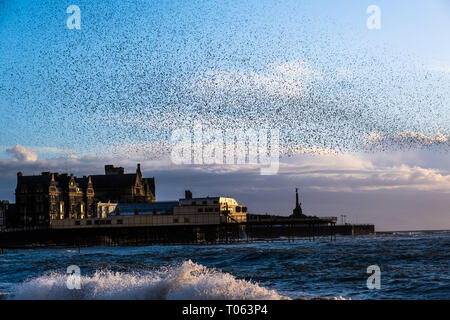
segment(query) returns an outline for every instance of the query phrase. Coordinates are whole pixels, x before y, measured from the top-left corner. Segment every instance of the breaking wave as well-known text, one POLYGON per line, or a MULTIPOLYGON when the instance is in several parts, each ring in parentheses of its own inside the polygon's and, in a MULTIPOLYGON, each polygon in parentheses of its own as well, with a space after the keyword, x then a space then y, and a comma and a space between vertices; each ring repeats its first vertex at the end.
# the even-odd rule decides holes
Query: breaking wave
POLYGON ((11 299, 37 300, 58 299, 64 300, 71 299, 131 299, 135 300, 188 299, 204 300, 211 299, 229 299, 234 300, 241 299, 262 299, 267 300, 290 299, 279 294, 274 290, 270 290, 248 281, 237 279, 232 275, 215 269, 205 267, 188 260, 180 265, 162 268, 154 270, 124 273, 105 270, 100 270, 89 276, 81 276, 81 288, 69 290, 66 283, 71 275, 54 272, 37 277, 18 284, 10 295, 11 299))

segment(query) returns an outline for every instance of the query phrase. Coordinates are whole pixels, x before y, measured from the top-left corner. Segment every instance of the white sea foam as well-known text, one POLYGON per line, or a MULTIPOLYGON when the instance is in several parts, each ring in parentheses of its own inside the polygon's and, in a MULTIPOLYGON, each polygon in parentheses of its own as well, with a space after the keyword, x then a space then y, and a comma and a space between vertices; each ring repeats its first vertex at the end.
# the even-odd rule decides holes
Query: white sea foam
POLYGON ((145 299, 231 299, 235 300, 250 299, 288 299, 274 290, 270 290, 248 281, 236 279, 233 275, 197 264, 189 260, 180 265, 149 271, 130 272, 128 273, 107 271, 103 270, 95 272, 92 276, 81 276, 81 289, 68 290, 66 283, 69 275, 62 273, 51 273, 28 280, 16 286, 9 297, 13 299, 134 299, 138 300, 145 299))

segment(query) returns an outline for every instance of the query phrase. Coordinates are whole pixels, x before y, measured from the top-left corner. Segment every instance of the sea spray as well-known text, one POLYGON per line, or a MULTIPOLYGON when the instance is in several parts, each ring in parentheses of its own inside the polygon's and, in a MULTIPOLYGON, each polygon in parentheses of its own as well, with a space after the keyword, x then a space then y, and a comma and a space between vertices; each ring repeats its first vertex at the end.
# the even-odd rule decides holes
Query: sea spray
POLYGON ((15 287, 10 298, 15 299, 101 299, 132 299, 136 300, 171 299, 196 299, 200 300, 213 299, 230 299, 234 300, 253 299, 257 300, 288 299, 275 291, 264 288, 255 283, 243 280, 237 279, 232 275, 215 269, 206 267, 188 260, 178 265, 151 270, 128 272, 115 272, 108 270, 98 270, 92 275, 85 275, 81 277, 81 289, 68 290, 67 285, 68 274, 53 272, 24 281, 15 287))

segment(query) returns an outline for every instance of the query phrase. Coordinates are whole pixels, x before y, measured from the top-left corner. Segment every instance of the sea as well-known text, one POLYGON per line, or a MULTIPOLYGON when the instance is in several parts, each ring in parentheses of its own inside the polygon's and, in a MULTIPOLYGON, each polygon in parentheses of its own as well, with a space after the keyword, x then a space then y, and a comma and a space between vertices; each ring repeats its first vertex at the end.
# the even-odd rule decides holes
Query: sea
POLYGON ((259 299, 450 299, 450 231, 405 231, 378 233, 374 235, 352 236, 337 236, 335 240, 328 237, 309 239, 284 239, 216 245, 160 245, 127 247, 38 248, 32 249, 7 249, 0 256, 0 299, 131 299, 135 300, 152 299, 234 299, 238 300, 259 299))

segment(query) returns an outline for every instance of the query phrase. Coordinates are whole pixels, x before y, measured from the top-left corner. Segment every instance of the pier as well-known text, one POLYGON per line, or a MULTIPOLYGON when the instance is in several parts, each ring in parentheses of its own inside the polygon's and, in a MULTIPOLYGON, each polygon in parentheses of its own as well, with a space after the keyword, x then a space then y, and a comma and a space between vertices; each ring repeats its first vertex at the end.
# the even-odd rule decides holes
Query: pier
POLYGON ((329 237, 333 241, 337 235, 359 235, 375 233, 374 225, 337 225, 335 218, 309 218, 305 219, 281 217, 268 219, 263 216, 259 219, 250 219, 244 222, 232 223, 205 224, 199 225, 192 224, 180 225, 164 225, 154 226, 148 225, 130 226, 96 225, 89 227, 84 227, 75 226, 71 228, 25 228, 0 232, 0 248, 48 247, 76 247, 99 246, 132 246, 162 244, 214 244, 243 243, 268 240, 290 240, 298 238, 306 238, 312 240, 318 237, 329 237))
POLYGON ((139 163, 135 173, 125 175, 123 167, 105 166, 105 175, 95 175, 79 178, 72 175, 44 172, 39 176, 25 176, 19 171, 17 175, 18 183, 17 190, 23 191, 15 205, 3 202, 0 208, 4 212, 7 222, 0 232, 0 248, 46 247, 51 246, 74 247, 79 248, 89 246, 121 246, 163 244, 222 244, 258 241, 289 240, 297 238, 307 238, 313 240, 318 237, 328 237, 332 240, 336 239, 336 235, 358 235, 375 233, 374 225, 365 225, 337 224, 337 217, 321 217, 304 214, 300 201, 298 188, 296 188, 295 206, 290 216, 248 213, 248 208, 230 196, 200 197, 193 197, 191 190, 185 190, 185 198, 169 201, 155 201, 154 192, 154 178, 143 178, 139 163), (140 185, 131 195, 123 190, 140 185), (31 196, 26 196, 29 189, 41 191, 31 196), (41 199, 46 199, 45 206, 35 206, 41 199), (114 185, 114 192, 108 189, 107 185, 114 185), (34 202, 29 199, 37 197, 34 202))

